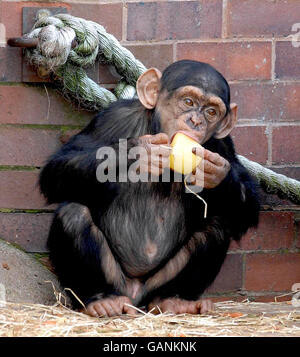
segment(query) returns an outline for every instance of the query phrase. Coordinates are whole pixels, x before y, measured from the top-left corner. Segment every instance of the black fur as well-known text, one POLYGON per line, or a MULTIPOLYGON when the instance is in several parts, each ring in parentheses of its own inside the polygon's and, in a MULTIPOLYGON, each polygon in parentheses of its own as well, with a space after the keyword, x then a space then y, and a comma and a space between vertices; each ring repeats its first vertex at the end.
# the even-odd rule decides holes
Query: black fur
POLYGON ((70 288, 85 302, 100 293, 109 294, 121 294, 122 285, 126 276, 130 277, 137 271, 145 280, 161 268, 191 237, 205 231, 206 239, 198 248, 184 269, 171 281, 146 295, 138 304, 144 304, 156 296, 167 297, 176 295, 186 299, 196 299, 213 282, 223 263, 231 239, 239 240, 249 227, 255 226, 258 221, 259 207, 255 184, 243 166, 237 160, 232 141, 230 137, 220 140, 212 138, 203 146, 210 150, 217 152, 231 163, 231 170, 223 182, 214 189, 204 190, 201 194, 208 204, 208 219, 203 219, 203 203, 193 195, 185 192, 183 183, 99 183, 96 178, 96 169, 99 162, 96 158, 96 152, 100 147, 109 145, 118 150, 118 138, 127 138, 128 150, 137 144, 137 137, 147 134, 154 134, 160 132, 159 117, 155 112, 144 109, 138 100, 120 100, 101 112, 88 126, 75 136, 50 158, 40 174, 40 186, 49 203, 57 202, 61 204, 56 212, 50 231, 48 243, 51 259, 57 274, 63 285, 70 288), (112 283, 107 282, 101 266, 101 254, 104 240, 106 241, 121 271, 119 288, 112 283), (158 254, 151 263, 143 253, 146 243, 150 239, 158 245, 158 254), (100 233, 95 235, 94 225, 98 227, 100 233))

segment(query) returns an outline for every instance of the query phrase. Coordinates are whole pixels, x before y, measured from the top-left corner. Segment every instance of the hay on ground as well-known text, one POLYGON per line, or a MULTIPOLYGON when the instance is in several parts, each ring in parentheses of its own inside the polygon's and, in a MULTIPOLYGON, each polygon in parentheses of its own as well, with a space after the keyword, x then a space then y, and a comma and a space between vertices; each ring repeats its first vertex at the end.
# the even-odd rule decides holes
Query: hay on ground
POLYGON ((260 303, 248 302, 238 303, 230 301, 226 302, 216 303, 216 311, 206 315, 174 315, 166 313, 157 315, 141 312, 135 316, 129 316, 125 315, 111 318, 93 318, 82 313, 71 310, 60 303, 50 306, 34 304, 3 303, 0 309, 0 336, 5 337, 9 336, 20 337, 78 337, 130 337, 134 336, 165 337, 174 337, 239 336, 300 336, 300 307, 294 307, 288 303, 260 303))

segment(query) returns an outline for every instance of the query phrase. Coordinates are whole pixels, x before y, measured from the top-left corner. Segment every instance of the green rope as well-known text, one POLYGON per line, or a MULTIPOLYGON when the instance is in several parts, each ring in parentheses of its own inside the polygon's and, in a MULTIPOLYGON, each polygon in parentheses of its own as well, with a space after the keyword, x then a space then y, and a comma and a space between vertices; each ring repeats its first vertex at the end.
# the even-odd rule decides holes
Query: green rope
MULTIPOLYGON (((31 33, 27 34, 27 38, 38 38, 38 45, 36 49, 25 50, 28 61, 44 73, 52 74, 54 79, 59 81, 63 92, 75 100, 83 107, 88 109, 97 110, 107 106, 119 98, 132 98, 136 95, 135 85, 138 78, 147 68, 134 57, 132 53, 121 45, 113 35, 107 33, 105 29, 99 24, 66 14, 60 14, 53 16, 43 10, 31 33), (87 76, 83 68, 94 64, 99 58, 108 64, 114 65, 118 73, 122 78, 116 87, 114 93, 98 85, 87 76)), ((238 156, 241 162, 258 181, 266 192, 277 194, 281 197, 285 197, 296 204, 300 204, 300 182, 274 172, 242 156, 238 156)))
POLYGON ((28 38, 38 38, 38 45, 36 49, 27 49, 25 53, 27 58, 31 64, 40 70, 43 69, 43 73, 52 74, 54 79, 59 81, 64 93, 68 95, 78 102, 86 109, 97 110, 107 106, 112 102, 120 98, 132 98, 135 94, 135 84, 138 78, 146 69, 144 65, 134 57, 130 51, 120 45, 117 39, 112 35, 107 33, 103 26, 91 21, 86 20, 66 14, 60 14, 53 16, 44 11, 30 33, 25 36, 28 38), (115 95, 110 91, 101 87, 89 78, 83 68, 93 65, 100 56, 105 63, 113 64, 122 78, 115 90, 115 95), (75 47, 72 46, 75 40, 75 47))
POLYGON ((278 194, 277 195, 282 198, 286 197, 291 201, 297 204, 300 204, 300 182, 291 178, 286 177, 285 175, 279 174, 255 162, 251 161, 241 155, 237 155, 239 160, 257 180, 263 189, 268 193, 278 194))

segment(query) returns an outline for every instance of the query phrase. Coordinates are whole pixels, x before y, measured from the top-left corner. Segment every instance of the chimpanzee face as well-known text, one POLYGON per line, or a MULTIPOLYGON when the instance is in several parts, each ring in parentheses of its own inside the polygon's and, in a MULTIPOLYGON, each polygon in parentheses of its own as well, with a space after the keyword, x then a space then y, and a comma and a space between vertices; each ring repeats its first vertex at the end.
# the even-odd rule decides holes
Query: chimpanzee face
POLYGON ((156 107, 156 111, 160 117, 161 128, 170 138, 178 131, 183 131, 196 139, 201 144, 207 141, 217 130, 222 120, 226 115, 226 107, 221 98, 209 93, 205 93, 205 91, 193 86, 186 86, 179 88, 170 94, 165 90, 160 95, 156 107))
POLYGON ((139 78, 137 82, 137 91, 139 99, 143 106, 148 109, 154 109, 156 118, 160 118, 160 124, 161 130, 167 134, 170 140, 176 131, 183 131, 187 134, 193 137, 201 144, 205 143, 209 138, 213 136, 218 139, 223 138, 229 134, 235 125, 237 118, 237 106, 233 103, 230 104, 230 91, 228 83, 222 75, 211 66, 205 63, 187 60, 176 62, 169 66, 162 74, 156 68, 152 68, 143 73, 139 78))

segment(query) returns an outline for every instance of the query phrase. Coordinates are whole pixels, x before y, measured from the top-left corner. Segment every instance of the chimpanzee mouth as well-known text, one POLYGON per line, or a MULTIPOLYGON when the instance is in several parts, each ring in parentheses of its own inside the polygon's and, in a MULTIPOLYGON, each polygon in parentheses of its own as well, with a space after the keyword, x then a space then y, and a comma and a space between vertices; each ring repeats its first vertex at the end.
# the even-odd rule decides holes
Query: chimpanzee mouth
POLYGON ((171 143, 173 139, 176 134, 181 133, 189 137, 193 140, 197 142, 200 140, 194 135, 192 135, 194 134, 190 132, 192 131, 184 130, 179 130, 175 132, 172 136, 170 141, 171 143))

